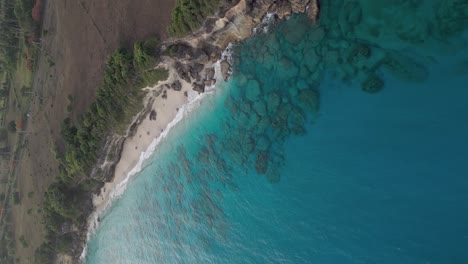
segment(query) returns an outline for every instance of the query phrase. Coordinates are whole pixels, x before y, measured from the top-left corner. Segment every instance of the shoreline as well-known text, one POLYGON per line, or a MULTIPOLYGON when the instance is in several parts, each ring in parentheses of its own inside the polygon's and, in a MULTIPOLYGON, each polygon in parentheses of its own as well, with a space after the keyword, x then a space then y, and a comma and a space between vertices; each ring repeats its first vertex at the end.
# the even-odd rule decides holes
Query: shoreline
MULTIPOLYGON (((126 136, 120 137, 117 141, 124 139, 119 150, 120 154, 114 160, 115 167, 110 169, 112 176, 104 185, 97 194, 93 194, 92 200, 93 208, 91 213, 88 217, 86 234, 82 252, 78 258, 82 263, 86 258, 88 242, 97 229, 101 218, 111 206, 113 201, 125 192, 128 181, 142 169, 145 161, 152 156, 158 145, 163 140, 173 127, 197 107, 203 98, 214 92, 216 84, 222 81, 226 81, 231 73, 230 56, 230 44, 246 39, 253 35, 257 34, 256 27, 264 25, 264 19, 272 20, 268 14, 275 14, 278 19, 283 19, 294 13, 307 13, 312 20, 316 21, 318 9, 318 4, 316 0, 304 1, 292 1, 288 9, 268 0, 260 6, 250 7, 245 0, 241 0, 229 9, 222 16, 207 18, 215 22, 211 25, 205 24, 202 29, 190 36, 171 42, 163 43, 163 50, 165 46, 181 44, 196 50, 201 46, 208 45, 214 46, 217 52, 209 54, 211 58, 193 55, 188 58, 186 53, 177 58, 163 57, 162 64, 169 70, 170 74, 168 79, 153 86, 144 88, 148 93, 144 100, 145 104, 142 110, 131 123, 126 136), (183 67, 194 63, 204 65, 193 77, 190 66, 183 67), (176 90, 170 87, 175 83, 179 83, 180 87, 176 90), (152 111, 156 112, 156 120, 151 120, 152 111), (294 10, 293 4, 300 5, 301 8, 294 10), (141 115, 144 110, 146 114, 141 115), (200 76, 204 76, 202 81, 200 76)), ((107 158, 96 167, 106 166, 107 158)), ((106 156, 112 151, 106 148, 106 156)))
MULTIPOLYGON (((151 110, 155 110, 157 114, 156 120, 149 120, 150 112, 146 113, 133 132, 133 135, 126 138, 120 151, 120 159, 116 164, 113 177, 111 181, 105 183, 101 189, 99 194, 93 194, 92 200, 93 204, 93 211, 88 218, 88 230, 86 236, 86 244, 96 231, 103 216, 112 205, 115 199, 118 199, 124 192, 129 181, 144 168, 144 164, 153 154, 159 145, 175 126, 199 106, 202 100, 207 96, 215 93, 215 84, 209 87, 205 87, 205 92, 198 94, 189 83, 175 77, 173 72, 167 80, 152 87, 147 87, 143 89, 149 92, 157 90, 160 87, 177 80, 182 83, 182 89, 179 91, 167 90, 167 99, 149 95, 147 100, 151 106, 151 110)), ((215 77, 216 83, 222 81, 222 77, 220 71, 220 60, 209 66, 215 67, 215 77)), ((83 261, 87 252, 87 243, 80 257, 83 261)), ((135 119, 134 123, 140 121, 135 119)))

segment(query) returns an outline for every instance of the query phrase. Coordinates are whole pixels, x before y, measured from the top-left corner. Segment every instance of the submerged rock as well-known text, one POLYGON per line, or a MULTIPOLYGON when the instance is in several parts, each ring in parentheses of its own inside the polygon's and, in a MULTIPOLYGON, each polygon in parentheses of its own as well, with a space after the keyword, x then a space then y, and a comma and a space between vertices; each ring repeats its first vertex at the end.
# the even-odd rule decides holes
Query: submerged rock
POLYGON ((277 109, 281 101, 281 98, 277 93, 273 92, 269 94, 268 93, 267 103, 268 111, 271 112, 275 112, 277 109))
POLYGON ((251 107, 250 102, 244 100, 240 102, 239 107, 241 111, 248 115, 250 115, 251 111, 251 107))
POLYGON ((310 112, 318 112, 320 104, 319 98, 319 94, 317 91, 310 89, 306 89, 308 90, 303 90, 299 92, 298 97, 299 106, 305 111, 310 112))
POLYGON ((304 125, 305 123, 305 119, 299 108, 293 107, 292 107, 288 117, 288 126, 293 134, 296 135, 301 135, 305 134, 305 129, 304 125))
POLYGON ((215 69, 211 67, 212 68, 207 68, 206 71, 206 79, 209 80, 213 79, 215 74, 215 69))
POLYGON ((266 115, 265 117, 261 117, 255 128, 257 133, 264 133, 271 125, 269 118, 266 115))
POLYGON ((268 168, 269 159, 269 155, 267 151, 259 151, 256 156, 255 161, 255 168, 257 173, 260 174, 264 174, 267 172, 268 168))
MULTIPOLYGON (((284 37, 290 44, 294 45, 298 45, 305 37, 308 29, 309 29, 308 25, 311 23, 307 19, 307 18, 301 16, 301 17, 297 18, 298 20, 293 31, 289 30, 288 31, 283 33, 284 37)), ((285 27, 285 29, 289 29, 289 27, 285 27)), ((294 13, 294 9, 293 7, 293 11, 294 13)))
POLYGON ((428 75, 428 72, 426 68, 407 56, 405 56, 400 53, 398 54, 394 52, 388 52, 387 55, 383 61, 382 66, 386 69, 390 71, 393 75, 401 80, 406 81, 415 81, 420 82, 426 80, 428 75))
POLYGON ((468 28, 468 1, 464 0, 448 0, 444 1, 440 1, 440 5, 438 6, 436 14, 436 18, 437 22, 435 24, 438 30, 438 32, 441 36, 446 37, 462 32, 468 28))
POLYGON ((256 140, 256 147, 258 151, 267 151, 270 146, 270 142, 271 143, 268 137, 264 134, 261 134, 256 140))
POLYGON ((255 146, 253 139, 249 136, 248 137, 247 135, 242 138, 241 144, 245 152, 251 153, 254 150, 255 146))
POLYGON ((297 67, 291 59, 285 56, 283 56, 279 61, 279 62, 277 66, 277 73, 278 77, 284 80, 286 80, 294 77, 298 75, 299 71, 297 67))
POLYGON ((267 115, 267 110, 266 103, 262 100, 257 100, 253 105, 253 109, 255 110, 258 115, 263 116, 267 115))
POLYGON ((260 119, 258 115, 254 112, 249 115, 249 120, 248 127, 251 128, 255 127, 259 121, 260 119))
POLYGON ((325 36, 325 31, 323 27, 318 27, 318 26, 309 32, 309 40, 312 45, 315 46, 319 45, 319 43, 325 36))
POLYGON ((227 81, 228 77, 229 79, 229 74, 230 66, 226 59, 225 59, 221 61, 220 65, 221 71, 221 75, 222 75, 224 80, 227 81))
POLYGON ((198 154, 198 161, 206 165, 209 164, 210 160, 210 154, 207 148, 206 147, 202 147, 198 154))
POLYGON ((315 49, 311 48, 304 50, 303 59, 303 63, 306 68, 311 72, 313 72, 316 70, 319 63, 321 59, 316 53, 315 49))
POLYGON ((257 101, 261 92, 259 84, 256 80, 249 80, 247 84, 246 90, 246 94, 245 94, 247 99, 253 102, 257 101))
POLYGON ((376 93, 383 89, 384 85, 384 84, 383 80, 374 73, 371 73, 368 77, 362 84, 362 90, 369 93, 376 93))

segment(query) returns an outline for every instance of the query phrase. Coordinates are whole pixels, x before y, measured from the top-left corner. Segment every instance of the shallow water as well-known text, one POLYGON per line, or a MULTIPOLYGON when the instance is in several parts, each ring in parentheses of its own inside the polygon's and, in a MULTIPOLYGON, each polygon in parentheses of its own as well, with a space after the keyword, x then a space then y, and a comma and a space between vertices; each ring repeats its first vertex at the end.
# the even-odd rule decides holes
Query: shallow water
POLYGON ((312 25, 305 16, 295 16, 271 26, 268 33, 258 35, 234 47, 234 73, 228 83, 219 85, 216 93, 203 101, 201 106, 171 132, 142 170, 129 184, 127 190, 102 219, 100 227, 89 243, 87 263, 466 263, 468 239, 468 82, 467 22, 468 4, 463 1, 362 1, 321 1, 320 26, 312 25), (445 8, 450 3, 459 4, 456 8, 445 8))

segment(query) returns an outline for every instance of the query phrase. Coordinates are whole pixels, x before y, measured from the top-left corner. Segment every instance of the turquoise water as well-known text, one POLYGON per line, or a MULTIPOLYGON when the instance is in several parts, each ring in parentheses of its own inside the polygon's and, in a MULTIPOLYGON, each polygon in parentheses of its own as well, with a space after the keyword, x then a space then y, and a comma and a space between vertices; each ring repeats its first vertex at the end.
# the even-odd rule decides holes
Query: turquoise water
POLYGON ((219 86, 215 94, 204 99, 201 106, 171 132, 142 170, 129 184, 127 190, 102 219, 100 227, 89 243, 87 263, 468 263, 468 31, 468 4, 464 1, 363 1, 321 1, 320 26, 314 25, 304 16, 295 16, 271 26, 268 33, 255 36, 234 47, 234 73, 229 81, 219 86))

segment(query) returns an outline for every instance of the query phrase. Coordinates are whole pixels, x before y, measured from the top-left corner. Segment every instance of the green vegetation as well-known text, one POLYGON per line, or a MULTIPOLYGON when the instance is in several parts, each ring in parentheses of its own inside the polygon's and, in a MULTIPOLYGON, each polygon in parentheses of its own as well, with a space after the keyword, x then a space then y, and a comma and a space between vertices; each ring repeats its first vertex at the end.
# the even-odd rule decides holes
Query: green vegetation
POLYGON ((13 203, 16 205, 20 204, 20 198, 19 191, 18 193, 17 191, 13 193, 13 203))
POLYGON ((176 5, 172 13, 172 22, 168 29, 171 35, 179 37, 183 36, 200 28, 206 17, 210 15, 214 14, 220 3, 220 0, 177 0, 176 5))
POLYGON ((27 248, 29 246, 24 236, 25 235, 21 235, 19 239, 20 242, 24 248, 27 248))
POLYGON ((13 120, 8 123, 8 128, 9 132, 14 133, 18 130, 17 129, 16 121, 13 120))
MULTIPOLYGON (((105 69, 103 83, 97 90, 95 102, 83 113, 81 118, 76 123, 70 118, 65 119, 62 125, 61 132, 66 145, 66 151, 61 157, 60 173, 55 181, 47 190, 43 209, 46 231, 46 241, 36 252, 36 263, 48 263, 53 255, 58 252, 69 252, 72 247, 75 233, 65 233, 62 227, 85 222, 87 216, 85 208, 91 208, 90 193, 98 189, 103 183, 103 179, 90 178, 92 168, 96 163, 100 150, 103 146, 104 140, 110 133, 116 133, 122 124, 128 124, 129 120, 141 109, 141 103, 144 95, 141 88, 167 78, 168 74, 167 70, 153 69, 158 62, 158 55, 156 51, 157 39, 151 39, 146 41, 135 43, 133 53, 123 49, 118 49, 110 58, 105 69)), ((70 105, 73 100, 72 96, 68 97, 70 105)))

